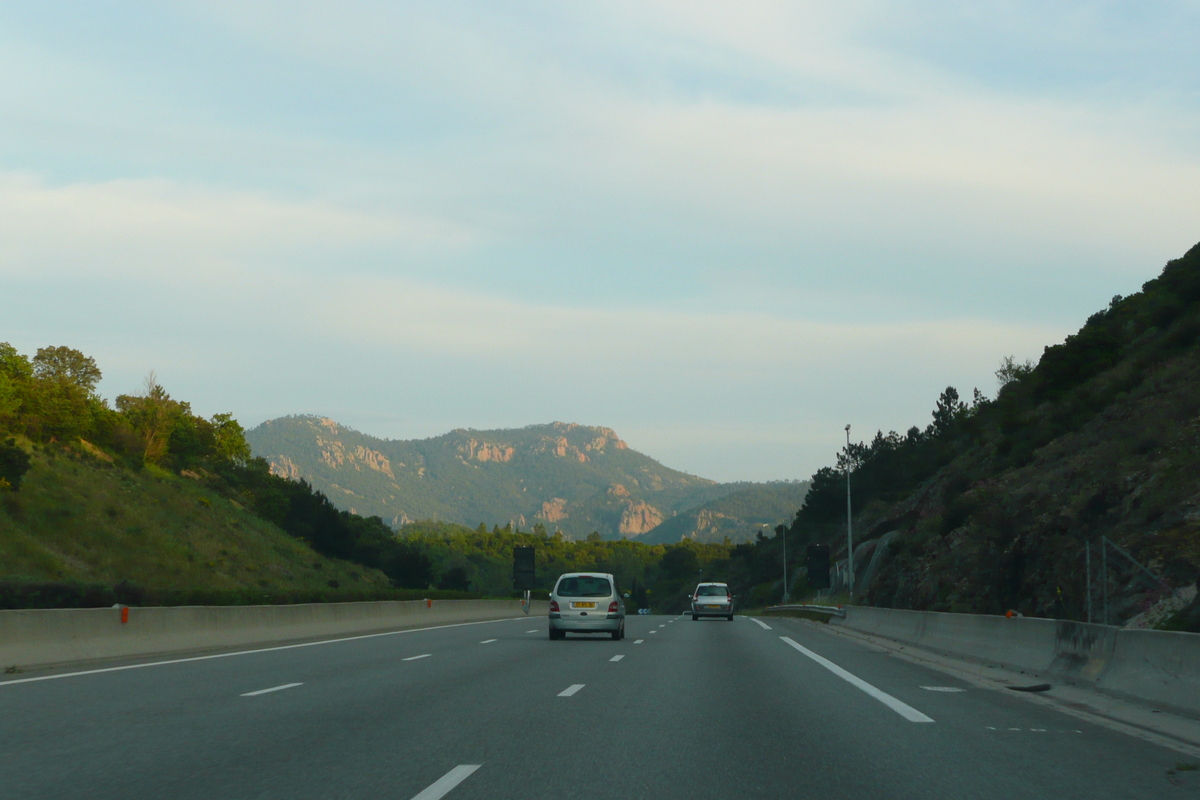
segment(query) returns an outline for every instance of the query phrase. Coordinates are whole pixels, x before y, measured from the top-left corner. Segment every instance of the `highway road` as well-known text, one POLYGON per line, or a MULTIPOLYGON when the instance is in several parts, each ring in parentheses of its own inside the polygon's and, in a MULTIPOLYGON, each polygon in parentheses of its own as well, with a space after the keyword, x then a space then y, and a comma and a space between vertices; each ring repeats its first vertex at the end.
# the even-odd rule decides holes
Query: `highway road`
POLYGON ((5 676, 0 683, 0 798, 323 798, 494 800, 661 798, 873 798, 1056 798, 1200 798, 1200 772, 1176 772, 1183 755, 1011 695, 972 686, 794 619, 694 621, 683 617, 630 616, 626 640, 574 638, 549 642, 543 617, 435 628, 83 674, 5 676))

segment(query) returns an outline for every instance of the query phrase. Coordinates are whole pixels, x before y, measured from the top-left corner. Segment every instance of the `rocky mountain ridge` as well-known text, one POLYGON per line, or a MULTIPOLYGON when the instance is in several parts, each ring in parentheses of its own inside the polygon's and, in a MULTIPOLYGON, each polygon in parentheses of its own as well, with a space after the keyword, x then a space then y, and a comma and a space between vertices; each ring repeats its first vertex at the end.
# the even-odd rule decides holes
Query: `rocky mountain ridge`
POLYGON ((512 523, 527 529, 537 524, 579 539, 594 531, 607 538, 645 535, 676 515, 740 489, 741 484, 723 484, 670 469, 631 448, 611 428, 560 422, 505 430, 458 429, 426 440, 387 440, 369 436, 323 416, 294 416, 267 421, 245 435, 255 454, 266 459, 276 475, 309 481, 340 507, 362 515, 377 515, 395 527, 417 519, 439 519, 473 526, 512 523))

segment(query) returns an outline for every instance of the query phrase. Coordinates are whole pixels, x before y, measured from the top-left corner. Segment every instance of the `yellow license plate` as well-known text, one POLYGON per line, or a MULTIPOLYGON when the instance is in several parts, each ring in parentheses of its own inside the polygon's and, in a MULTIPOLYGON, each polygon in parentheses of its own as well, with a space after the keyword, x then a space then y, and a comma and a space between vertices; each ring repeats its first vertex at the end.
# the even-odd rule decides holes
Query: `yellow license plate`
POLYGON ((708 609, 717 609, 721 607, 718 605, 706 605, 705 608, 708 609))
POLYGON ((583 608, 588 609, 595 608, 596 604, 593 602, 580 602, 576 603, 572 603, 572 608, 583 608))

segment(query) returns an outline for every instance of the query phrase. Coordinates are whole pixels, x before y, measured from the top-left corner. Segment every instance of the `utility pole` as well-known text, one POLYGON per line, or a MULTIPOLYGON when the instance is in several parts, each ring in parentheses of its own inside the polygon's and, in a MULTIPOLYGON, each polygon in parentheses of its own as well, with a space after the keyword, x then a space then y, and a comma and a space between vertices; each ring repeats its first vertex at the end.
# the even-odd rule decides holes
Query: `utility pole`
POLYGON ((854 575, 853 552, 852 521, 850 475, 851 471, 850 436, 851 425, 847 424, 845 428, 847 445, 846 454, 846 487, 847 509, 847 549, 848 585, 850 598, 853 602, 854 594, 854 575))

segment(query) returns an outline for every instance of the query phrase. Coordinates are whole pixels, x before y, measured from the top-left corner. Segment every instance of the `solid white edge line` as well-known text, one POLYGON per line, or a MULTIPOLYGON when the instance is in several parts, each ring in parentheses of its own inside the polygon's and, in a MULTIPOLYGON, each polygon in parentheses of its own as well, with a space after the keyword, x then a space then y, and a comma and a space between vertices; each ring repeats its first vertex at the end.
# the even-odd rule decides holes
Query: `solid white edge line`
POLYGON ((239 696, 246 697, 251 697, 282 690, 292 688, 303 685, 303 682, 296 682, 255 691, 243 693, 239 696))
POLYGON ((558 694, 559 697, 568 697, 572 696, 583 688, 584 688, 585 684, 573 684, 558 694))
POLYGON ((0 686, 11 685, 136 669, 157 666, 183 663, 308 647, 342 642, 443 629, 466 626, 512 621, 520 618, 505 618, 501 619, 459 623, 366 634, 294 644, 166 660, 33 677, 0 681, 0 686))
POLYGON ((771 630, 771 627, 767 625, 761 621, 755 618, 750 618, 753 622, 757 623, 760 627, 766 630, 771 630))
POLYGON ((920 723, 933 723, 933 719, 861 679, 825 658, 804 647, 788 637, 780 636, 784 642, 844 680, 885 705, 910 721, 920 723))
POLYGON ((439 800, 461 783, 482 765, 458 765, 428 787, 413 797, 412 800, 439 800))
POLYGON ((431 656, 431 654, 422 654, 414 656, 403 658, 402 661, 412 661, 421 659, 426 658, 431 656))
POLYGON ((626 656, 622 655, 614 655, 613 657, 609 659, 611 663, 612 662, 616 662, 621 660, 626 656))

